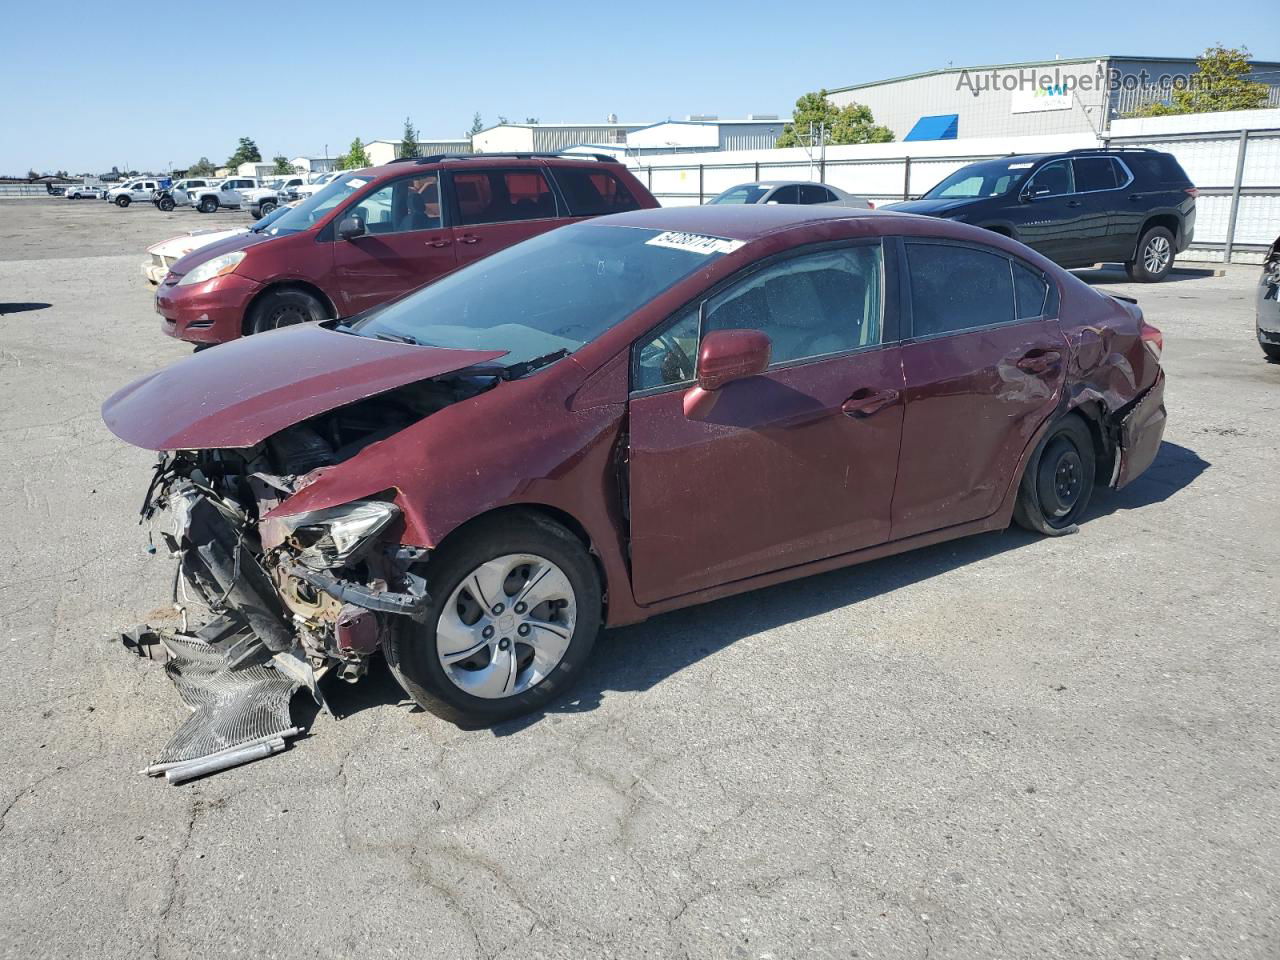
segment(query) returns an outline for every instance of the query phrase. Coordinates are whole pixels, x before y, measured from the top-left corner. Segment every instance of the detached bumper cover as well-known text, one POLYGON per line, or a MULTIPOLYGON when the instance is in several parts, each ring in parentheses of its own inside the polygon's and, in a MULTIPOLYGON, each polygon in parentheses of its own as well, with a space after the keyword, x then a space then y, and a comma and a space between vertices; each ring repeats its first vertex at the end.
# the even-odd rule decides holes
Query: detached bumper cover
POLYGON ((1157 456, 1162 440, 1167 418, 1167 413, 1163 397, 1165 376, 1162 370, 1153 385, 1124 416, 1120 423, 1119 453, 1120 462, 1115 484, 1116 489, 1124 487, 1148 469, 1157 456))

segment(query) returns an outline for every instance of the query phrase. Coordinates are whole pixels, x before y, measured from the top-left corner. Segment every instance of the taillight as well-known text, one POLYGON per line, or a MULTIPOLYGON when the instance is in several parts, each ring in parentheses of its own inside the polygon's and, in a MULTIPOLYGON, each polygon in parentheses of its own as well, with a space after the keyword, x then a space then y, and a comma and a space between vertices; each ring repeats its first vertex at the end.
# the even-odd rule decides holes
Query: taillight
POLYGON ((1161 359, 1163 348, 1163 335, 1160 330, 1143 320, 1141 324, 1140 333, 1141 340, 1153 354, 1157 361, 1161 359))
POLYGON ((1190 196, 1194 198, 1198 197, 1198 188, 1194 187, 1185 188, 1185 192, 1190 196))

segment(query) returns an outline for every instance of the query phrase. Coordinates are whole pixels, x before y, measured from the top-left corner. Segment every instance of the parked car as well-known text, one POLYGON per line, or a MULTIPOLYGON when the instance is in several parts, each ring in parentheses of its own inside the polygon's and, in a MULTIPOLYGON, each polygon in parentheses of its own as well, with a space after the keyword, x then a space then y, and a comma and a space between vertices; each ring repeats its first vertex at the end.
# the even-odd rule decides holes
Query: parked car
POLYGON ((1256 323, 1258 341, 1267 359, 1273 363, 1280 363, 1280 238, 1276 239, 1268 252, 1259 281, 1257 296, 1256 323))
POLYGON ((874 207, 868 200, 850 194, 836 187, 826 184, 802 181, 759 181, 737 185, 730 188, 709 201, 710 204, 828 204, 853 208, 870 209, 874 207))
POLYGON ((268 227, 203 248, 174 264, 155 297, 165 333, 195 343, 218 343, 292 323, 357 314, 514 243, 576 219, 658 204, 638 180, 619 162, 582 157, 486 154, 444 159, 427 157, 342 174, 268 227))
POLYGON ((98 187, 85 184, 86 185, 71 185, 66 187, 63 194, 66 199, 100 199, 104 196, 104 191, 98 187))
POLYGON ((166 190, 158 190, 153 196, 153 201, 159 210, 169 212, 178 206, 186 206, 190 204, 190 193, 196 190, 207 188, 215 188, 221 181, 211 178, 185 178, 178 181, 166 190))
POLYGON ((1153 462, 1164 430, 1162 339, 1134 303, 1107 296, 1012 239, 949 221, 821 207, 751 205, 648 209, 573 224, 518 243, 348 323, 308 324, 206 350, 119 390, 102 408, 108 428, 133 445, 164 452, 148 503, 177 507, 172 545, 198 598, 252 626, 267 650, 296 649, 355 674, 379 646, 405 689, 423 706, 469 722, 488 722, 545 705, 578 678, 600 627, 633 623, 664 611, 1018 522, 1045 535, 1075 530, 1097 487, 1128 485, 1153 462))
POLYGON ((107 191, 106 199, 122 208, 128 206, 131 202, 150 200, 154 192, 161 188, 170 186, 171 182, 168 178, 143 178, 128 181, 107 191))
POLYGON ((1142 148, 1104 149, 1093 148, 1054 154, 1016 155, 967 165, 943 180, 918 200, 887 205, 884 209, 932 215, 974 224, 1022 241, 1064 267, 1077 267, 1102 262, 1123 262, 1131 279, 1153 283, 1165 279, 1177 254, 1190 246, 1194 231, 1197 190, 1172 154, 1142 148))
MULTIPOLYGON (((248 226, 218 231, 194 230, 152 245, 146 249, 147 257, 141 264, 142 275, 154 286, 162 283, 170 268, 175 262, 190 253, 216 242, 250 232, 248 226)), ((286 207, 279 207, 276 211, 264 218, 259 227, 265 226, 285 212, 286 207)))
POLYGON ((303 183, 286 189, 285 194, 286 198, 290 200, 304 199, 312 195, 337 178, 354 171, 337 170, 323 173, 310 174, 305 178, 303 183))
POLYGON ((287 195, 290 190, 304 185, 305 179, 300 175, 285 177, 279 177, 268 181, 258 189, 245 191, 242 202, 255 221, 270 213, 286 200, 287 195))
POLYGON ((238 210, 245 202, 246 193, 262 188, 262 183, 257 177, 244 177, 232 176, 223 180, 215 186, 188 190, 188 204, 203 213, 212 213, 222 207, 238 210))

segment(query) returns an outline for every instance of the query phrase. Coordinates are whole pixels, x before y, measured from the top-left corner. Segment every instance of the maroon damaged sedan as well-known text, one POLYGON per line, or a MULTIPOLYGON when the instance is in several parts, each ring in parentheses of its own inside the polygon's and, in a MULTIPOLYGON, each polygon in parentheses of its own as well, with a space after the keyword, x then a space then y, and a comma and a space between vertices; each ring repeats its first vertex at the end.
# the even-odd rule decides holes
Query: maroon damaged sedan
POLYGON ((173 547, 191 591, 217 610, 240 618, 270 651, 291 650, 314 667, 356 678, 380 649, 409 694, 430 710, 466 722, 489 722, 539 707, 574 683, 600 630, 700 602, 1018 522, 1047 536, 1074 529, 1097 486, 1122 487, 1152 464, 1164 430, 1162 339, 1135 304, 1102 294, 1015 241, 967 225, 910 215, 790 205, 640 210, 567 226, 504 250, 391 304, 342 321, 306 324, 219 346, 137 381, 106 401, 103 418, 122 440, 162 452, 148 503, 174 508, 173 547))

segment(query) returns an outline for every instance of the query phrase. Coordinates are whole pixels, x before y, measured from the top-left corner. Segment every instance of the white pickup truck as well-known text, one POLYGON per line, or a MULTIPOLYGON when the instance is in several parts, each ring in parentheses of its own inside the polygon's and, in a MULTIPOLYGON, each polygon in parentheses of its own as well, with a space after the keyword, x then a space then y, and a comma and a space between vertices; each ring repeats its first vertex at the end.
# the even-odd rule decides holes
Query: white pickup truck
POLYGON ((258 178, 252 177, 231 176, 215 187, 199 188, 187 191, 190 205, 203 213, 212 213, 221 207, 238 209, 247 203, 245 197, 248 192, 261 189, 264 185, 258 178))
POLYGON ((128 181, 107 191, 105 198, 121 207, 126 207, 134 201, 150 200, 153 193, 162 186, 169 186, 166 178, 142 178, 128 181))
POLYGON ((244 192, 243 203, 255 220, 266 216, 283 203, 288 192, 302 185, 306 182, 302 175, 288 175, 271 179, 262 187, 244 192))

